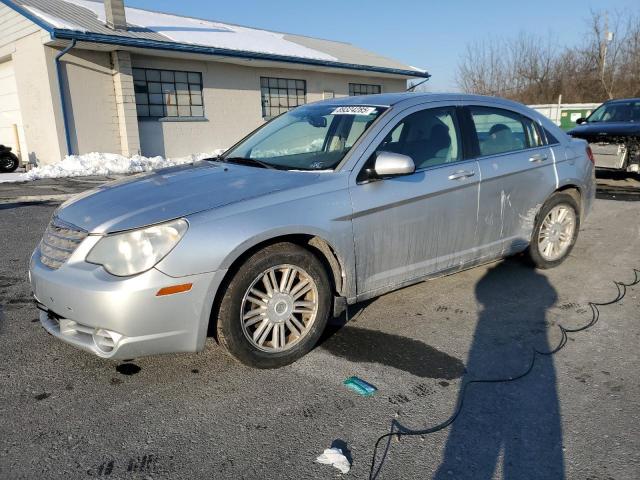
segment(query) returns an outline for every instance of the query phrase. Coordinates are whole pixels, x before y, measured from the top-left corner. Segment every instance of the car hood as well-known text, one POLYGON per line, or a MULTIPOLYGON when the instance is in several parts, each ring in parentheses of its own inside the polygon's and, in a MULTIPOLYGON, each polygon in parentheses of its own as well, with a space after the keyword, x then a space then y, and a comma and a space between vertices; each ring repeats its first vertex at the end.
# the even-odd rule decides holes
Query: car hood
POLYGON ((569 131, 568 134, 579 138, 597 138, 601 136, 609 136, 640 135, 640 123, 634 122, 596 122, 583 124, 569 131))
POLYGON ((168 168, 127 178, 106 184, 73 197, 60 206, 55 215, 61 220, 81 228, 91 233, 107 233, 131 229, 162 222, 283 190, 304 186, 317 181, 322 174, 267 169, 208 161, 202 161, 194 164, 168 168))

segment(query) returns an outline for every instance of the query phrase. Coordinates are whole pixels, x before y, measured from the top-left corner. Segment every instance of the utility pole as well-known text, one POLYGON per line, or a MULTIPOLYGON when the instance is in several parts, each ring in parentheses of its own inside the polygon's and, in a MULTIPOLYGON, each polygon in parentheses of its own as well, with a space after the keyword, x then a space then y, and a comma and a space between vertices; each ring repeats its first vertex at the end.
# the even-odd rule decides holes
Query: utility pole
POLYGON ((612 98, 611 94, 608 89, 606 85, 605 74, 606 70, 606 66, 608 47, 609 43, 613 40, 613 32, 609 31, 608 16, 608 12, 605 12, 605 20, 603 36, 602 42, 600 46, 601 64, 601 81, 604 88, 609 98, 612 98))

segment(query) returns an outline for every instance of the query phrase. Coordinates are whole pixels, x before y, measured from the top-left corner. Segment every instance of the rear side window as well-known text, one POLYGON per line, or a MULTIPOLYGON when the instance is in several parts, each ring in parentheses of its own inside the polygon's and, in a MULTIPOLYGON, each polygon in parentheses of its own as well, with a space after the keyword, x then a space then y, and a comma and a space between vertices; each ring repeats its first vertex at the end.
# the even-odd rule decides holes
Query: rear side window
POLYGON ((517 113, 502 109, 471 106, 469 110, 478 136, 479 148, 481 156, 486 156, 521 150, 539 145, 540 140, 532 121, 523 117, 517 113))
POLYGON ((455 118, 455 112, 453 108, 435 108, 422 110, 407 116, 399 122, 378 147, 376 151, 389 151, 410 156, 413 160, 417 169, 425 168, 457 161, 461 159, 461 143, 455 118))

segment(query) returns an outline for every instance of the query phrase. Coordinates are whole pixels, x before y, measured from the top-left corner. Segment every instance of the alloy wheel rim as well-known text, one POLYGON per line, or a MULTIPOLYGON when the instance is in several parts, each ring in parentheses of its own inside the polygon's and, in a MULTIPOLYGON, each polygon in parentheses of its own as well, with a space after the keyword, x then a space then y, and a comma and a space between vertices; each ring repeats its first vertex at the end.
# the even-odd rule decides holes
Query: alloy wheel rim
POLYGON ((312 277, 305 270, 287 263, 269 268, 257 276, 244 294, 240 311, 240 317, 243 333, 252 346, 264 352, 275 353, 289 350, 307 336, 316 320, 318 308, 318 288, 312 277))
POLYGON ((13 169, 17 162, 14 158, 10 157, 5 157, 1 159, 0 160, 0 161, 4 163, 4 168, 9 170, 13 169))
POLYGON ((555 261, 562 257, 568 250, 572 242, 576 224, 576 217, 574 209, 567 205, 562 204, 556 206, 549 211, 541 226, 538 237, 538 248, 541 256, 548 261, 555 261))

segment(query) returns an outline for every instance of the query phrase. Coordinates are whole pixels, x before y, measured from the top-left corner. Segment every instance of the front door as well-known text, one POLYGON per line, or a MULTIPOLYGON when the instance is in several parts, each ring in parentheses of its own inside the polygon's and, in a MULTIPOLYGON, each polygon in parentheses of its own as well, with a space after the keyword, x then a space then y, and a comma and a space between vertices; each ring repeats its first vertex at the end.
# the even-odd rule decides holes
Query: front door
POLYGON ((358 294, 360 298, 382 293, 430 274, 457 266, 467 261, 474 246, 479 180, 481 180, 476 160, 465 160, 455 107, 448 106, 427 108, 421 106, 412 108, 381 131, 364 168, 354 171, 351 191, 358 294), (411 156, 417 169, 413 174, 363 183, 361 172, 372 166, 378 151, 390 151, 411 156))

